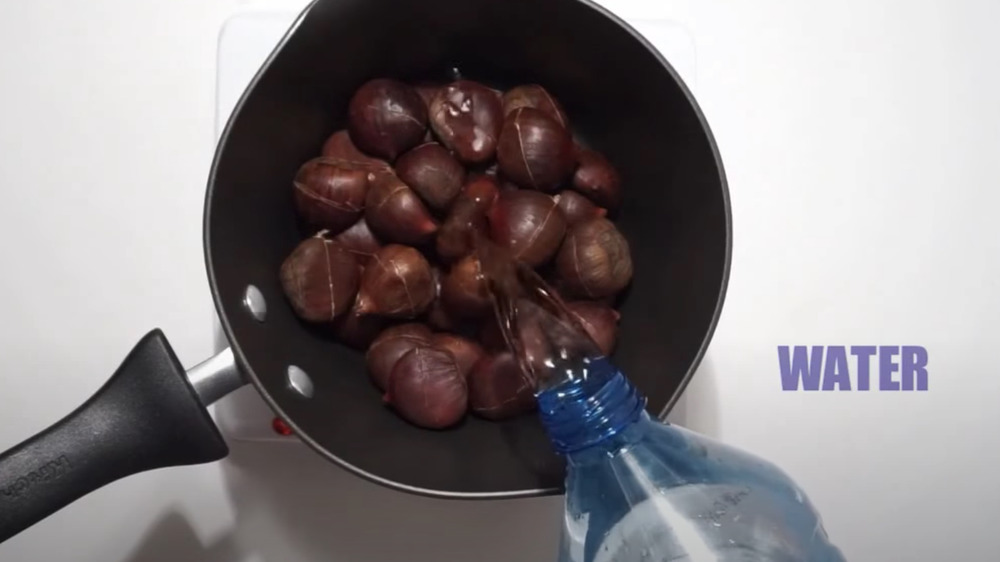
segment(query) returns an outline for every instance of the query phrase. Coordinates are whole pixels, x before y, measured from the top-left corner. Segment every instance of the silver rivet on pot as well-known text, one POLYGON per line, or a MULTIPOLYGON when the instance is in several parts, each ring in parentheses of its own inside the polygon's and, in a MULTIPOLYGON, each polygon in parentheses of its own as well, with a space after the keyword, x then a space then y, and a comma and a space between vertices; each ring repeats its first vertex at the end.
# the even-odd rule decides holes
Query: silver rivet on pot
POLYGON ((255 286, 251 284, 247 286, 244 293, 243 304, 251 314, 257 321, 262 322, 266 319, 267 309, 267 303, 261 291, 255 286))
POLYGON ((300 368, 294 365, 290 365, 287 370, 287 376, 288 386, 299 395, 306 398, 312 398, 314 394, 314 386, 312 381, 308 374, 300 368))

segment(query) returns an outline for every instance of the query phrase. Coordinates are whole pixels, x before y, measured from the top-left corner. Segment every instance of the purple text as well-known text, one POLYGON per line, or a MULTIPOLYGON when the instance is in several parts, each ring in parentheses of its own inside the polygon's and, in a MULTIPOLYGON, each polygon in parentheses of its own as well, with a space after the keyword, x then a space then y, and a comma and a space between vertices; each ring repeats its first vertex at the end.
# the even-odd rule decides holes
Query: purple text
POLYGON ((928 354, 926 348, 918 346, 778 346, 778 355, 782 389, 786 391, 804 390, 809 391, 869 391, 873 386, 881 391, 928 391, 928 354))

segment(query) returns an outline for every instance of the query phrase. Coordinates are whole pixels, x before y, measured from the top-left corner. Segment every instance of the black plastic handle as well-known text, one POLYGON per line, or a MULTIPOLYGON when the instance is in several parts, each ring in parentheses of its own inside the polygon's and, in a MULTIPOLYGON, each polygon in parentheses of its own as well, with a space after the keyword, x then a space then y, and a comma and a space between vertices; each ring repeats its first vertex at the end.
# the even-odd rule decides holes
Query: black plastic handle
POLYGON ((187 379, 184 370, 162 332, 156 329, 145 336, 129 354, 108 382, 77 410, 44 431, 0 455, 0 542, 4 541, 92 491, 123 477, 157 468, 205 463, 225 458, 229 450, 218 429, 187 379))

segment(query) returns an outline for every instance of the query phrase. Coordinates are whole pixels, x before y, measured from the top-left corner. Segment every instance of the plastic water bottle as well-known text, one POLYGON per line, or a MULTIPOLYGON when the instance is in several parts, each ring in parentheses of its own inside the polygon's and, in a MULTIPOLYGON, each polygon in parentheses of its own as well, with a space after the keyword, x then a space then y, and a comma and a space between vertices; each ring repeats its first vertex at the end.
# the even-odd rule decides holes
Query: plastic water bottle
POLYGON ((500 257, 486 247, 480 257, 494 293, 498 323, 508 345, 534 383, 541 419, 555 449, 568 458, 564 517, 559 562, 845 562, 841 552, 831 544, 818 513, 792 479, 771 463, 693 432, 649 417, 645 409, 646 400, 601 351, 551 288, 527 268, 500 257))
POLYGON ((841 552, 830 543, 820 518, 802 490, 782 471, 765 461, 682 428, 655 420, 644 411, 645 401, 627 379, 605 358, 581 361, 569 376, 537 393, 541 416, 556 449, 568 457, 565 517, 559 556, 559 562, 844 562, 841 552))

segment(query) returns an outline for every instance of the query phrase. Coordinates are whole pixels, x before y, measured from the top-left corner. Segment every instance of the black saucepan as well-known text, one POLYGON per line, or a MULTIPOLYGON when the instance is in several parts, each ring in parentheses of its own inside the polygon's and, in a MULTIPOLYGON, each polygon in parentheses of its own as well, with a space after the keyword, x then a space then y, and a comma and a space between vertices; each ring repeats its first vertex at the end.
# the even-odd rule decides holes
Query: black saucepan
POLYGON ((718 151, 701 111, 675 71, 639 34, 602 9, 584 0, 318 0, 304 11, 247 89, 219 144, 207 191, 204 221, 205 258, 213 296, 231 349, 185 373, 162 333, 153 331, 140 341, 108 383, 71 415, 0 456, 0 540, 6 539, 80 497, 122 477, 150 469, 215 461, 229 453, 205 406, 250 381, 280 417, 317 453, 361 476, 401 490, 437 496, 468 498, 518 497, 562 492, 563 464, 551 451, 538 421, 531 416, 502 423, 469 419, 453 430, 431 431, 414 427, 383 406, 365 373, 362 355, 316 334, 295 318, 279 287, 278 267, 300 238, 292 206, 291 179, 300 165, 316 154, 329 133, 343 127, 349 97, 364 80, 386 76, 406 80, 446 80, 456 68, 466 77, 502 88, 521 83, 542 83, 564 104, 578 136, 611 158, 623 176, 626 197, 617 223, 631 244, 636 273, 622 312, 617 362, 648 397, 650 412, 662 415, 674 404, 706 349, 720 313, 730 265, 731 219, 727 189, 718 151))

